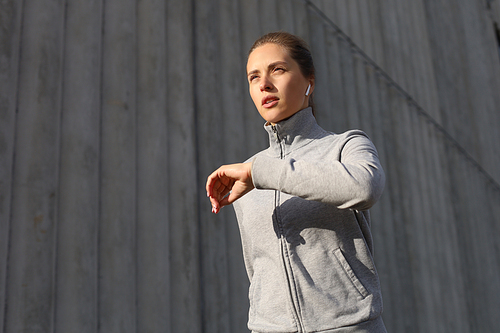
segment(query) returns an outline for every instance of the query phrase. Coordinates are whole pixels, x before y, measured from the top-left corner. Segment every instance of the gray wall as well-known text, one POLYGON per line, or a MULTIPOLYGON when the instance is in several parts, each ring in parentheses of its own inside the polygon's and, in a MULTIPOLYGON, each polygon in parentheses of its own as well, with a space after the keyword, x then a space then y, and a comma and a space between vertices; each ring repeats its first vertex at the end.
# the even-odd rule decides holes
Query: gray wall
POLYGON ((213 216, 203 188, 206 176, 220 164, 240 161, 267 145, 262 123, 248 96, 245 75, 246 52, 253 40, 265 32, 282 29, 303 36, 311 45, 318 73, 315 97, 320 125, 338 133, 350 128, 365 129, 377 146, 388 179, 385 194, 372 211, 376 261, 384 293, 386 325, 391 332, 493 332, 499 326, 500 290, 500 130, 500 60, 494 25, 500 26, 499 0, 402 0, 271 1, 49 0, 25 1, 5 0, 0 2, 0 330, 13 332, 245 332, 248 282, 243 265, 237 227, 231 207, 213 216))

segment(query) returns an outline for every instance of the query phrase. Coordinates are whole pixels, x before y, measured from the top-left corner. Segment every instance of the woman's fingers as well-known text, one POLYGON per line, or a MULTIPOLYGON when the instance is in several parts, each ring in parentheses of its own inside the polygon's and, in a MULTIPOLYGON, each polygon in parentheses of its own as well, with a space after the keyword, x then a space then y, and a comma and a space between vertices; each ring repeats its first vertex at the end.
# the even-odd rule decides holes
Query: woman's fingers
POLYGON ((215 182, 216 182, 218 177, 217 174, 217 170, 212 173, 212 174, 208 176, 207 180, 206 185, 207 196, 212 196, 213 187, 215 182))
POLYGON ((209 198, 212 205, 212 212, 218 213, 222 207, 230 204, 248 192, 253 188, 253 183, 251 177, 251 163, 247 163, 243 164, 223 165, 208 176, 206 186, 207 195, 209 198))
POLYGON ((221 179, 216 170, 216 171, 209 176, 207 180, 206 191, 207 189, 207 196, 208 196, 212 206, 212 213, 218 213, 221 207, 220 202, 225 196, 229 193, 230 189, 221 179))

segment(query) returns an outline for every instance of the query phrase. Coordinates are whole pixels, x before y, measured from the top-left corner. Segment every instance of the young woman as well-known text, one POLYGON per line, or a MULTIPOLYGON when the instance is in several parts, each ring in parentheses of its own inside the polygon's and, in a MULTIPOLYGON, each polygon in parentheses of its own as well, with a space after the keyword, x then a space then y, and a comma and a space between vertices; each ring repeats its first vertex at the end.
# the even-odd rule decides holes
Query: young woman
POLYGON ((221 166, 207 178, 206 189, 214 213, 218 213, 223 206, 233 204, 240 228, 245 263, 250 282, 250 306, 248 328, 254 332, 386 332, 381 316, 382 304, 379 281, 374 264, 369 209, 381 195, 385 179, 375 148, 367 136, 358 129, 339 134, 324 131, 316 122, 310 104, 315 82, 313 61, 306 44, 296 36, 282 32, 266 34, 256 41, 249 52, 247 70, 250 94, 257 109, 266 122, 264 128, 269 133, 270 146, 252 157, 245 163, 221 166))

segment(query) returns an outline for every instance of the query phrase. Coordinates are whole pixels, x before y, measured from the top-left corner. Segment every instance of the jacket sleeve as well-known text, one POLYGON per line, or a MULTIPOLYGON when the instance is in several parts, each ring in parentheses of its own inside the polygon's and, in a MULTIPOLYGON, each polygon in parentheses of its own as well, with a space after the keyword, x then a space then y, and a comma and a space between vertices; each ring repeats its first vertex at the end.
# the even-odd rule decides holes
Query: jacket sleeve
POLYGON ((377 152, 374 146, 367 136, 362 131, 350 131, 340 145, 337 153, 325 154, 326 158, 319 158, 315 160, 287 158, 281 159, 260 155, 253 160, 252 171, 252 178, 256 189, 270 189, 279 191, 306 199, 332 204, 341 209, 347 209, 366 210, 373 206, 382 193, 385 182, 384 172, 380 164, 377 152))

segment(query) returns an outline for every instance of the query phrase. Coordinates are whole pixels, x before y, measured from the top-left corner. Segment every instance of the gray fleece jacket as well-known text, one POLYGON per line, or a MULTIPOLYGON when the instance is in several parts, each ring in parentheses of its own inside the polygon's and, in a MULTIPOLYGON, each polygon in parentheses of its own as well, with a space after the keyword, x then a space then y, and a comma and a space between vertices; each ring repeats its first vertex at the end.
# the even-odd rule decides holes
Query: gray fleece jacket
POLYGON ((383 190, 385 178, 374 146, 364 132, 353 130, 338 135, 324 130, 318 126, 309 107, 274 126, 266 125, 270 140, 270 147, 253 156, 252 177, 256 188, 235 202, 234 206, 240 229, 245 263, 250 282, 249 298, 250 304, 248 328, 255 332, 386 332, 381 316, 382 304, 379 281, 373 260, 373 247, 368 209, 377 201, 383 190))

